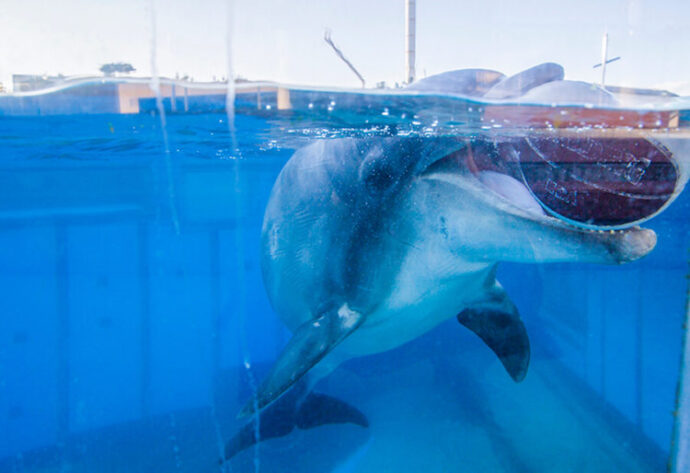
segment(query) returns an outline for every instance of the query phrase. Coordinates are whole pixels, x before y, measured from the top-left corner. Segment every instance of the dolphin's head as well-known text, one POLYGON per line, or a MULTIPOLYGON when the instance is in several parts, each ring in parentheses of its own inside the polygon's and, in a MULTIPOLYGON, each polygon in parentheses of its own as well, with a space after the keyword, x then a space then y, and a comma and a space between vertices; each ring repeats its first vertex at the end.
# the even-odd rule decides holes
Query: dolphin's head
POLYGON ((591 140, 586 138, 494 138, 469 139, 463 148, 452 152, 436 161, 425 170, 412 188, 409 211, 424 216, 425 240, 435 233, 447 245, 450 251, 466 260, 499 261, 574 261, 616 264, 635 260, 649 253, 656 245, 656 235, 652 230, 640 228, 639 224, 661 211, 679 191, 679 173, 670 153, 664 146, 644 139, 591 140))
MULTIPOLYGON (((634 260, 650 252, 656 244, 655 233, 637 226, 662 210, 679 194, 690 171, 690 162, 674 158, 690 155, 688 140, 660 138, 659 134, 652 134, 653 140, 642 136, 596 135, 591 129, 570 130, 570 135, 545 129, 542 135, 515 137, 473 137, 462 150, 455 150, 426 169, 411 194, 416 205, 425 206, 429 218, 443 217, 443 222, 426 221, 427 228, 438 229, 449 242, 454 232, 451 250, 459 248, 473 257, 494 259, 584 261, 618 263, 634 260)), ((595 85, 565 80, 563 67, 546 62, 509 77, 493 71, 472 69, 452 71, 425 78, 407 88, 418 92, 458 94, 475 99, 523 104, 559 104, 603 107, 602 120, 610 115, 610 108, 618 105, 617 99, 608 91, 595 85)))

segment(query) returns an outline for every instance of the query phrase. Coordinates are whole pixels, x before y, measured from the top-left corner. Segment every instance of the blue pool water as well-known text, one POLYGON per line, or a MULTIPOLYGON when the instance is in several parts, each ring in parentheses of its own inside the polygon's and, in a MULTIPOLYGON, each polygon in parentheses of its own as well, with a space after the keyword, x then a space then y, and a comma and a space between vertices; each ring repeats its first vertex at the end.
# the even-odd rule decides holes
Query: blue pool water
POLYGON ((489 349, 453 319, 398 349, 348 362, 319 384, 318 389, 356 406, 366 415, 371 426, 327 425, 261 443, 220 466, 223 446, 242 424, 235 416, 290 337, 267 300, 259 266, 259 240, 264 209, 275 178, 294 151, 315 137, 367 133, 368 123, 310 121, 307 115, 284 117, 271 112, 235 114, 232 125, 224 111, 192 114, 167 113, 164 129, 158 113, 0 117, 0 472, 69 471, 170 471, 411 472, 664 471, 670 453, 685 313, 690 235, 690 195, 686 191, 664 212, 645 224, 659 235, 657 248, 642 260, 624 266, 502 264, 498 276, 522 314, 532 343, 532 361, 526 381, 514 385, 489 349))

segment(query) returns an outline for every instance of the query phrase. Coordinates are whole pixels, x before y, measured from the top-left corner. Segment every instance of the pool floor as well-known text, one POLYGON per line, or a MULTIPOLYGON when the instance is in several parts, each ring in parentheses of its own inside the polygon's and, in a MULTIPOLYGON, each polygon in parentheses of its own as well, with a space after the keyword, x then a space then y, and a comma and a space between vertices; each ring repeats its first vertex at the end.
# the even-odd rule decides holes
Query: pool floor
POLYGON ((655 472, 665 470, 664 453, 574 377, 556 360, 534 360, 525 381, 514 385, 500 365, 484 353, 470 353, 463 356, 429 357, 394 367, 373 356, 342 367, 317 386, 318 391, 337 396, 362 410, 371 422, 368 430, 354 425, 329 425, 307 430, 295 430, 286 437, 264 441, 258 448, 247 449, 222 466, 219 461, 224 442, 241 424, 234 418, 243 400, 237 389, 238 371, 227 371, 219 383, 215 408, 191 409, 74 435, 66 443, 34 451, 0 462, 0 472, 140 472, 163 471, 191 472, 214 471, 266 472, 441 472, 504 473, 521 472, 655 472))

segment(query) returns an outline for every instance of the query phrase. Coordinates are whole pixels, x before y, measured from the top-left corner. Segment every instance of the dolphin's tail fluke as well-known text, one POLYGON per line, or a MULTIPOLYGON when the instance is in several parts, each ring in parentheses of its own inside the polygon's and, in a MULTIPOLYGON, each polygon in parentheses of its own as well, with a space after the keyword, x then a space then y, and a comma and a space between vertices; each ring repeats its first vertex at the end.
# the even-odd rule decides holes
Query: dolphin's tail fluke
POLYGON ((302 382, 296 385, 284 395, 268 407, 254 415, 259 415, 258 422, 251 420, 236 434, 228 441, 225 447, 225 460, 229 460, 238 453, 264 440, 286 436, 296 428, 307 429, 328 424, 336 424, 349 423, 365 427, 369 425, 367 418, 359 410, 345 402, 324 394, 310 393, 305 395, 306 383, 302 382))

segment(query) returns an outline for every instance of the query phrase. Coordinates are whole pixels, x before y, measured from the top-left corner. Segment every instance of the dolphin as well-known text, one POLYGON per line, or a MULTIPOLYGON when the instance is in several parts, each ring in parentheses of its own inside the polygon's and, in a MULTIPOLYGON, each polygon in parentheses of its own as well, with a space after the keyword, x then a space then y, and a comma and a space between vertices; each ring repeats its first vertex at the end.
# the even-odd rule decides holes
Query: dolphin
MULTIPOLYGON (((517 308, 495 277, 498 262, 506 261, 526 263, 575 262, 619 264, 637 260, 650 252, 657 242, 654 231, 623 223, 580 222, 564 217, 543 203, 515 164, 520 155, 573 148, 508 136, 473 137, 471 141, 454 137, 413 137, 385 136, 362 139, 346 138, 318 141, 296 151, 276 179, 265 213, 261 238, 261 266, 271 306, 294 335, 240 415, 261 414, 261 437, 284 435, 296 426, 304 428, 330 422, 349 422, 366 427, 367 420, 358 410, 333 398, 309 393, 315 382, 348 359, 393 349, 421 335, 453 316, 459 323, 479 336, 498 358, 511 378, 519 383, 527 374, 531 345, 517 308), (324 416, 334 412, 336 419, 299 419, 308 415, 303 406, 309 406, 324 416), (279 420, 267 418, 270 411, 282 412, 279 420), (285 405, 296 414, 285 416, 285 405)), ((561 66, 546 64, 525 71, 521 76, 506 77, 494 71, 477 70, 455 71, 418 82, 410 90, 506 98, 520 97, 546 84, 564 83, 561 66)), ((227 445, 226 459, 257 441, 246 428, 227 445)), ((678 169, 668 160, 658 159, 666 180, 678 185, 678 169)), ((662 189, 664 206, 677 189, 662 189)), ((545 88, 550 93, 569 88, 568 83, 545 88)), ((651 144, 638 147, 650 156, 657 149, 651 144)), ((615 149, 616 143, 602 144, 604 152, 615 149)), ((592 92, 598 97, 609 94, 601 89, 592 92)))

